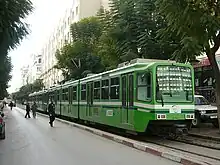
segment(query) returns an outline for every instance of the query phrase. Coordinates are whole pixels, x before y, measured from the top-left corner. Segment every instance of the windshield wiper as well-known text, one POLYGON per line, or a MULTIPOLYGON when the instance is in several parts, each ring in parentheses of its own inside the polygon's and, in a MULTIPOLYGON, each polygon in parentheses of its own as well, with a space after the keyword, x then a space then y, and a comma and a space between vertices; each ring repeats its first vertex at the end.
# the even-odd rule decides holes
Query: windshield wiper
POLYGON ((162 108, 164 105, 163 95, 161 93, 161 98, 162 108))
POLYGON ((157 97, 160 97, 156 100, 159 100, 160 99, 162 104, 162 108, 164 106, 164 102, 163 98, 162 94, 163 95, 161 90, 160 92, 158 81, 158 77, 156 76, 157 77, 156 80, 157 85, 156 88, 157 97))
POLYGON ((170 66, 168 72, 169 70, 169 94, 171 98, 172 96, 170 84, 170 66))

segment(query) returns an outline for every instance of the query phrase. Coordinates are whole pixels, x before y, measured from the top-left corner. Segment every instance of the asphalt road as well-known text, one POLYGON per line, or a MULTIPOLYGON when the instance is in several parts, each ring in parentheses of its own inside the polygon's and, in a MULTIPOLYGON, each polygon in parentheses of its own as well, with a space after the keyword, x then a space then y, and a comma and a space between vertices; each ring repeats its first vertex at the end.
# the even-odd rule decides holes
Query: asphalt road
POLYGON ((92 134, 88 132, 75 128, 69 126, 55 120, 55 127, 51 128, 49 125, 47 118, 39 116, 35 119, 25 119, 23 114, 15 108, 13 111, 5 110, 6 116, 6 140, 0 140, 0 165, 76 165, 150 165, 177 165, 178 163, 136 150, 132 148, 123 145, 92 134))

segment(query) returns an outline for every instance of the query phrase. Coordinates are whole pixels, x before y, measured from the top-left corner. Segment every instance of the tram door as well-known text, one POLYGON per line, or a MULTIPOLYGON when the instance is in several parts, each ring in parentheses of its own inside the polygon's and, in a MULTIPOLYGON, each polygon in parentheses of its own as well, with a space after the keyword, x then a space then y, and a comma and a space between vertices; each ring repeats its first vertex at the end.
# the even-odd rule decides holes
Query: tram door
POLYGON ((89 82, 88 84, 87 82, 87 116, 92 116, 92 112, 93 100, 93 82, 89 82))
POLYGON ((132 73, 124 75, 122 77, 122 116, 121 114, 122 118, 122 123, 127 123, 132 124, 132 120, 133 120, 131 115, 129 115, 133 113, 129 113, 130 109, 131 111, 133 107, 134 98, 133 100, 134 94, 133 95, 134 89, 134 84, 133 82, 134 78, 132 73))

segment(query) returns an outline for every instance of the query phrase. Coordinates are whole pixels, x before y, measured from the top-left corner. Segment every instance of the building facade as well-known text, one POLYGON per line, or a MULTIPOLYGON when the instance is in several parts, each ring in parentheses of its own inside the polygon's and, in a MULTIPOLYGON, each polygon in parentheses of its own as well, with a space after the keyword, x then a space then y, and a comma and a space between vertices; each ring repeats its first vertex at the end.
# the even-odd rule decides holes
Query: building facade
POLYGON ((41 76, 42 72, 42 55, 38 54, 39 55, 32 55, 32 65, 30 67, 30 71, 29 69, 30 74, 29 77, 30 75, 30 79, 29 83, 32 83, 41 76))
POLYGON ((23 66, 21 69, 21 76, 22 82, 22 86, 26 85, 28 83, 28 79, 29 75, 28 77, 29 71, 29 66, 23 66))
POLYGON ((56 58, 55 56, 56 50, 61 48, 67 41, 67 43, 71 42, 71 38, 70 25, 75 22, 77 22, 84 18, 96 15, 96 14, 101 7, 102 6, 108 10, 108 6, 109 0, 73 0, 73 2, 71 6, 66 10, 65 14, 60 20, 57 27, 55 28, 50 37, 48 41, 45 45, 41 52, 43 60, 42 74, 39 78, 43 79, 43 82, 46 88, 48 88, 57 84, 63 80, 62 72, 61 71, 54 68, 54 66, 56 63, 56 58))
POLYGON ((40 78, 40 77, 42 73, 42 55, 38 55, 32 54, 31 57, 31 63, 29 65, 25 66, 24 65, 21 69, 22 87, 23 86, 27 84, 33 83, 36 79, 40 78))

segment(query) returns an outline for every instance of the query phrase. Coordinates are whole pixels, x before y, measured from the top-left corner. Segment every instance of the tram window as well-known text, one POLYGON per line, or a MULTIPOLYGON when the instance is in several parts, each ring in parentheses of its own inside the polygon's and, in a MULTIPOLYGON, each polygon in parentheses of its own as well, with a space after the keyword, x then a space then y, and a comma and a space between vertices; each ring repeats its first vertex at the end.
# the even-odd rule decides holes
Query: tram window
POLYGON ((113 99, 119 99, 119 90, 120 82, 118 77, 116 78, 112 78, 111 81, 110 94, 110 98, 113 99))
POLYGON ((73 100, 77 100, 77 87, 75 87, 77 86, 73 87, 73 100))
POLYGON ((63 89, 63 101, 68 101, 68 87, 67 89, 63 89))
POLYGON ((102 80, 102 99, 107 100, 109 99, 109 80, 102 80))
POLYGON ((82 84, 84 85, 81 85, 81 100, 86 100, 86 84, 82 84))
POLYGON ((96 81, 98 82, 94 82, 94 99, 98 99, 99 101, 100 98, 100 94, 101 94, 100 90, 101 92, 100 88, 101 86, 100 81, 96 81))
POLYGON ((138 78, 137 82, 138 80, 137 86, 138 84, 137 89, 137 99, 143 101, 147 101, 151 100, 151 74, 149 73, 141 73, 143 74, 138 74, 138 78))

